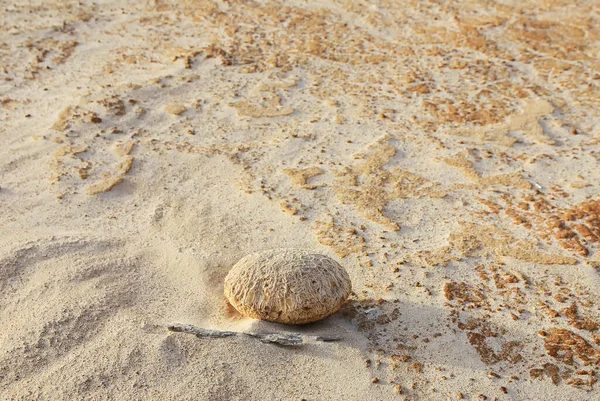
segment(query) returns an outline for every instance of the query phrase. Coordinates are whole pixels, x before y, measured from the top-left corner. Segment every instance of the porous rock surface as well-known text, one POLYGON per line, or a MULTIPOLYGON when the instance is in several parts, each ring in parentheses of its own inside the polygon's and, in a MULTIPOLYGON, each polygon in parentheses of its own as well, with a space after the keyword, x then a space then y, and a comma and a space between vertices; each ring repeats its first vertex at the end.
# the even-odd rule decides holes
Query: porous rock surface
POLYGON ((351 282, 348 274, 342 266, 329 257, 300 249, 278 249, 258 252, 248 255, 235 264, 225 279, 225 295, 231 304, 243 315, 254 318, 288 324, 303 324, 316 321, 335 313, 343 304, 351 292, 351 282))

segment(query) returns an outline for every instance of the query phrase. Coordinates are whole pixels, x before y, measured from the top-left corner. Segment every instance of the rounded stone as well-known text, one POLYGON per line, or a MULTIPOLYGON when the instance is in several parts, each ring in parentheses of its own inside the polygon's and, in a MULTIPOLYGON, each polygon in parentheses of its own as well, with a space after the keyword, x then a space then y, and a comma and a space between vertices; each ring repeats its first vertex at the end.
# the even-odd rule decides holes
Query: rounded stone
POLYGON ((341 265, 329 257, 306 250, 298 249, 276 249, 258 252, 248 255, 236 263, 225 278, 224 293, 231 305, 243 315, 253 318, 288 324, 304 324, 322 319, 336 312, 345 302, 351 291, 351 283, 349 275, 341 265))

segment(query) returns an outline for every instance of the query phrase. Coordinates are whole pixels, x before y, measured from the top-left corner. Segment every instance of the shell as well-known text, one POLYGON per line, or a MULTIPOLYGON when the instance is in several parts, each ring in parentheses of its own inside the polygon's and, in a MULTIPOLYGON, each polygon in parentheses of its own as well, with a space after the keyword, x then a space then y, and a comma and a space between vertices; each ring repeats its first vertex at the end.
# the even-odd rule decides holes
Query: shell
POLYGON ((303 324, 317 321, 334 313, 343 305, 351 291, 351 280, 345 269, 333 259, 307 250, 295 249, 276 249, 254 253, 246 256, 233 266, 225 279, 224 293, 233 307, 243 315, 253 318, 288 324, 303 324))

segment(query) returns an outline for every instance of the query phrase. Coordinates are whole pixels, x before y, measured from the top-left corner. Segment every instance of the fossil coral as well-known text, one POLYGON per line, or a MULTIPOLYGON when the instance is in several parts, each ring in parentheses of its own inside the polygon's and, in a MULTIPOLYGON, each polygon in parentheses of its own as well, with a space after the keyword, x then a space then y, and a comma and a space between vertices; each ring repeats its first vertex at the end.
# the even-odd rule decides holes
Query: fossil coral
POLYGON ((301 249, 278 249, 253 253, 241 259, 231 270, 225 278, 225 295, 231 304, 243 315, 254 318, 289 324, 302 324, 317 321, 336 312, 343 304, 351 292, 351 282, 348 274, 343 267, 329 257, 301 249))

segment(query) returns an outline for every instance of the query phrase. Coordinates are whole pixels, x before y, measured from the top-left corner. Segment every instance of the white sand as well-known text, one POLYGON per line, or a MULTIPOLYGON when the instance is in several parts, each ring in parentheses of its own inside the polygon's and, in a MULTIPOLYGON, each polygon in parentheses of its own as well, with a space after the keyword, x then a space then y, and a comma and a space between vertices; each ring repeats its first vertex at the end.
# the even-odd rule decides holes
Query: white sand
POLYGON ((598 244, 600 236, 598 189, 600 150, 600 11, 595 1, 509 1, 485 6, 477 2, 263 2, 157 1, 0 1, 0 400, 433 400, 464 399, 479 400, 594 400, 600 362, 598 244), (340 313, 313 325, 290 327, 243 318, 227 307, 222 291, 223 278, 234 263, 249 252, 276 247, 308 248, 334 257, 346 267, 353 281, 354 295, 340 313), (170 322, 223 330, 337 335, 343 341, 282 348, 244 337, 204 340, 165 329, 170 322))

